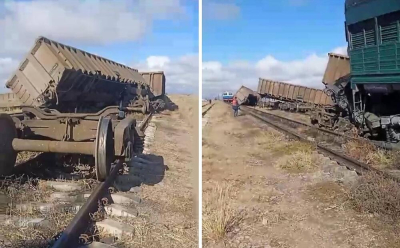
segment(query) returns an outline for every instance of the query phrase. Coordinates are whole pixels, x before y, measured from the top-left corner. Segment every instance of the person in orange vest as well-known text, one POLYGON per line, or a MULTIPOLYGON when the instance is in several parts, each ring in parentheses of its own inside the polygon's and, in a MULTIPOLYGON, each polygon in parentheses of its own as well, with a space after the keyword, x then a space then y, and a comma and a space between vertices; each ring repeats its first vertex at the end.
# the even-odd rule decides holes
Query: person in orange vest
POLYGON ((235 96, 232 101, 232 107, 234 111, 234 117, 238 116, 238 112, 239 108, 238 102, 236 96, 235 96))

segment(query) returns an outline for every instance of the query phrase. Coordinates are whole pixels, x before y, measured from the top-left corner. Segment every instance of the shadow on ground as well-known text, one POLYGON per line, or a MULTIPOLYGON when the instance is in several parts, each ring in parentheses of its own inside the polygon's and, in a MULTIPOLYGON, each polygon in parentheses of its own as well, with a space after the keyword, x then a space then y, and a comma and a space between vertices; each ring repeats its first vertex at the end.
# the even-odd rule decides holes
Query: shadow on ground
POLYGON ((127 165, 128 173, 123 175, 118 176, 115 182, 115 187, 120 191, 130 191, 131 188, 139 186, 143 184, 152 186, 159 183, 163 180, 165 175, 165 171, 168 170, 168 166, 164 164, 164 157, 152 154, 141 154, 136 157, 127 165))

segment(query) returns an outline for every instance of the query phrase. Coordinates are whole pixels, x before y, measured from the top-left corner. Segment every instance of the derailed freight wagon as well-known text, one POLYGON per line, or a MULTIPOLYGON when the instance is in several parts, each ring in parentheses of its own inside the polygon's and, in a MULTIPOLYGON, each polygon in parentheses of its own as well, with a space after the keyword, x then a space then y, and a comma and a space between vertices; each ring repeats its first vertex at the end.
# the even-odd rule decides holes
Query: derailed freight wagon
POLYGON ((13 93, 2 93, 4 94, 0 94, 0 112, 6 113, 10 113, 19 112, 21 104, 18 97, 13 93))
POLYGON ((325 85, 333 85, 338 79, 348 75, 350 74, 350 60, 348 56, 332 53, 328 53, 328 58, 329 56, 328 62, 323 78, 322 83, 325 85))
POLYGON ((257 103, 260 97, 259 98, 259 94, 248 88, 244 86, 241 86, 235 95, 237 98, 239 105, 246 105, 253 106, 257 105, 257 103))
POLYGON ((149 86, 151 91, 155 97, 159 97, 165 95, 165 76, 163 72, 161 71, 157 72, 140 72, 141 76, 142 75, 146 82, 149 86))
POLYGON ((133 111, 148 112, 151 108, 151 99, 155 97, 151 92, 148 83, 137 70, 104 58, 46 38, 40 37, 14 73, 7 82, 7 87, 11 89, 21 104, 22 115, 10 115, 0 112, 0 175, 8 175, 15 164, 17 153, 21 151, 48 152, 67 154, 75 154, 82 158, 79 163, 95 164, 95 174, 99 180, 104 180, 109 174, 112 162, 116 159, 124 159, 128 160, 136 153, 140 153, 143 148, 143 135, 136 125, 136 120, 129 114, 133 111))
POLYGON ((20 65, 19 68, 6 84, 18 97, 23 106, 44 106, 66 112, 93 112, 110 105, 118 105, 122 101, 129 99, 128 105, 131 110, 147 112, 150 100, 153 96, 148 83, 145 79, 137 70, 104 58, 46 38, 40 37, 20 65))
POLYGON ((283 110, 300 111, 309 111, 321 106, 329 106, 333 105, 332 99, 322 90, 281 82, 274 81, 260 78, 257 91, 260 97, 265 97, 279 101, 271 102, 274 108, 278 108, 283 110))

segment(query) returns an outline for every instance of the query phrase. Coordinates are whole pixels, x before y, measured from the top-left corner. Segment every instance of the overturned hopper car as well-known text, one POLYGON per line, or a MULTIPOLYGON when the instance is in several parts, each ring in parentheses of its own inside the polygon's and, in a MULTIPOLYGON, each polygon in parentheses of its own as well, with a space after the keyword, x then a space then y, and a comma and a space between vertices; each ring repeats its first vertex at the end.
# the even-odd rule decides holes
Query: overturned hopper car
POLYGON ((18 112, 18 111, 20 108, 21 104, 18 97, 13 93, 2 93, 4 94, 0 94, 0 112, 4 112, 9 113, 18 112))
POLYGON ((258 99, 259 101, 259 94, 248 88, 244 86, 241 86, 235 95, 237 98, 239 105, 246 105, 253 106, 257 105, 258 99))
POLYGON ((260 78, 257 91, 261 97, 265 97, 279 101, 273 102, 273 106, 283 110, 306 111, 314 110, 314 109, 320 106, 329 106, 333 105, 332 99, 322 90, 281 82, 274 81, 260 78))
POLYGON ((348 56, 332 53, 328 53, 328 63, 323 77, 323 81, 322 81, 324 85, 331 85, 335 84, 338 79, 348 75, 350 74, 350 61, 348 56))
POLYGON ((152 93, 155 97, 159 97, 165 95, 165 76, 163 72, 161 71, 157 72, 140 72, 141 76, 142 75, 146 82, 146 84, 148 84, 152 93))
POLYGON ((150 98, 154 97, 147 82, 137 70, 104 58, 64 44, 43 37, 39 37, 32 48, 13 75, 9 79, 6 84, 19 99, 22 105, 36 107, 46 106, 64 112, 96 112, 107 106, 123 104, 133 111, 148 111, 150 98))
MULTIPOLYGON (((134 111, 148 112, 151 108, 151 101, 154 97, 146 80, 137 70, 104 58, 46 38, 40 37, 14 73, 7 82, 7 87, 11 89, 14 93, 3 97, 3 104, 14 102, 18 104, 21 109, 22 114, 8 114, 0 110, 0 168, 0 175, 8 175, 12 170, 15 164, 17 153, 23 151, 61 153, 77 159, 71 159, 79 163, 94 164, 94 171, 98 180, 105 180, 109 174, 112 162, 117 159, 130 160, 134 154, 142 152, 143 148, 143 134, 136 124, 136 120, 130 113, 134 111)), ((153 82, 161 82, 156 78, 153 82)))

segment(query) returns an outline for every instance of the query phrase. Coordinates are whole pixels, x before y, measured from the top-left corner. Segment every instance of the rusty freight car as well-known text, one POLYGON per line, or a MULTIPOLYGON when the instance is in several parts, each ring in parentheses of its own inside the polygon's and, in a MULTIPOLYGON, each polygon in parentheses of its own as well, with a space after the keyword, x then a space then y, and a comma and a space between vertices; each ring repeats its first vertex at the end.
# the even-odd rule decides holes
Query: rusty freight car
POLYGON ((328 63, 322 81, 324 85, 333 85, 338 79, 350 74, 350 60, 348 56, 332 53, 328 53, 328 57, 329 57, 328 63))
POLYGON ((279 101, 273 103, 274 106, 284 110, 308 111, 313 109, 319 106, 323 106, 332 105, 333 103, 330 97, 322 90, 281 82, 274 81, 260 78, 257 92, 261 97, 265 97, 279 101))
POLYGON ((237 98, 239 104, 242 105, 247 105, 254 106, 257 104, 259 97, 258 93, 257 93, 250 89, 244 86, 241 86, 235 95, 237 98))
POLYGON ((0 112, 0 175, 6 175, 11 172, 15 164, 17 153, 21 151, 60 153, 70 157, 70 161, 77 161, 94 166, 94 171, 98 180, 104 180, 109 174, 112 162, 117 159, 130 160, 134 154, 142 151, 143 133, 136 125, 136 121, 131 112, 136 111, 146 112, 150 109, 150 99, 154 97, 146 80, 137 70, 96 55, 84 51, 43 37, 39 37, 32 48, 6 84, 14 93, 11 97, 20 103, 22 114, 12 115, 0 112))
POLYGON ((93 54, 43 37, 39 37, 30 51, 23 60, 19 67, 6 83, 7 88, 11 89, 18 97, 22 105, 37 107, 44 106, 66 112, 95 112, 109 105, 118 105, 122 101, 129 99, 128 105, 132 111, 147 111, 149 106, 149 99, 152 95, 146 80, 137 70, 93 54))
POLYGON ((148 84, 150 88, 151 91, 155 97, 159 97, 160 96, 165 95, 165 77, 164 72, 160 71, 158 72, 140 72, 140 73, 143 77, 145 80, 146 84, 148 84))

